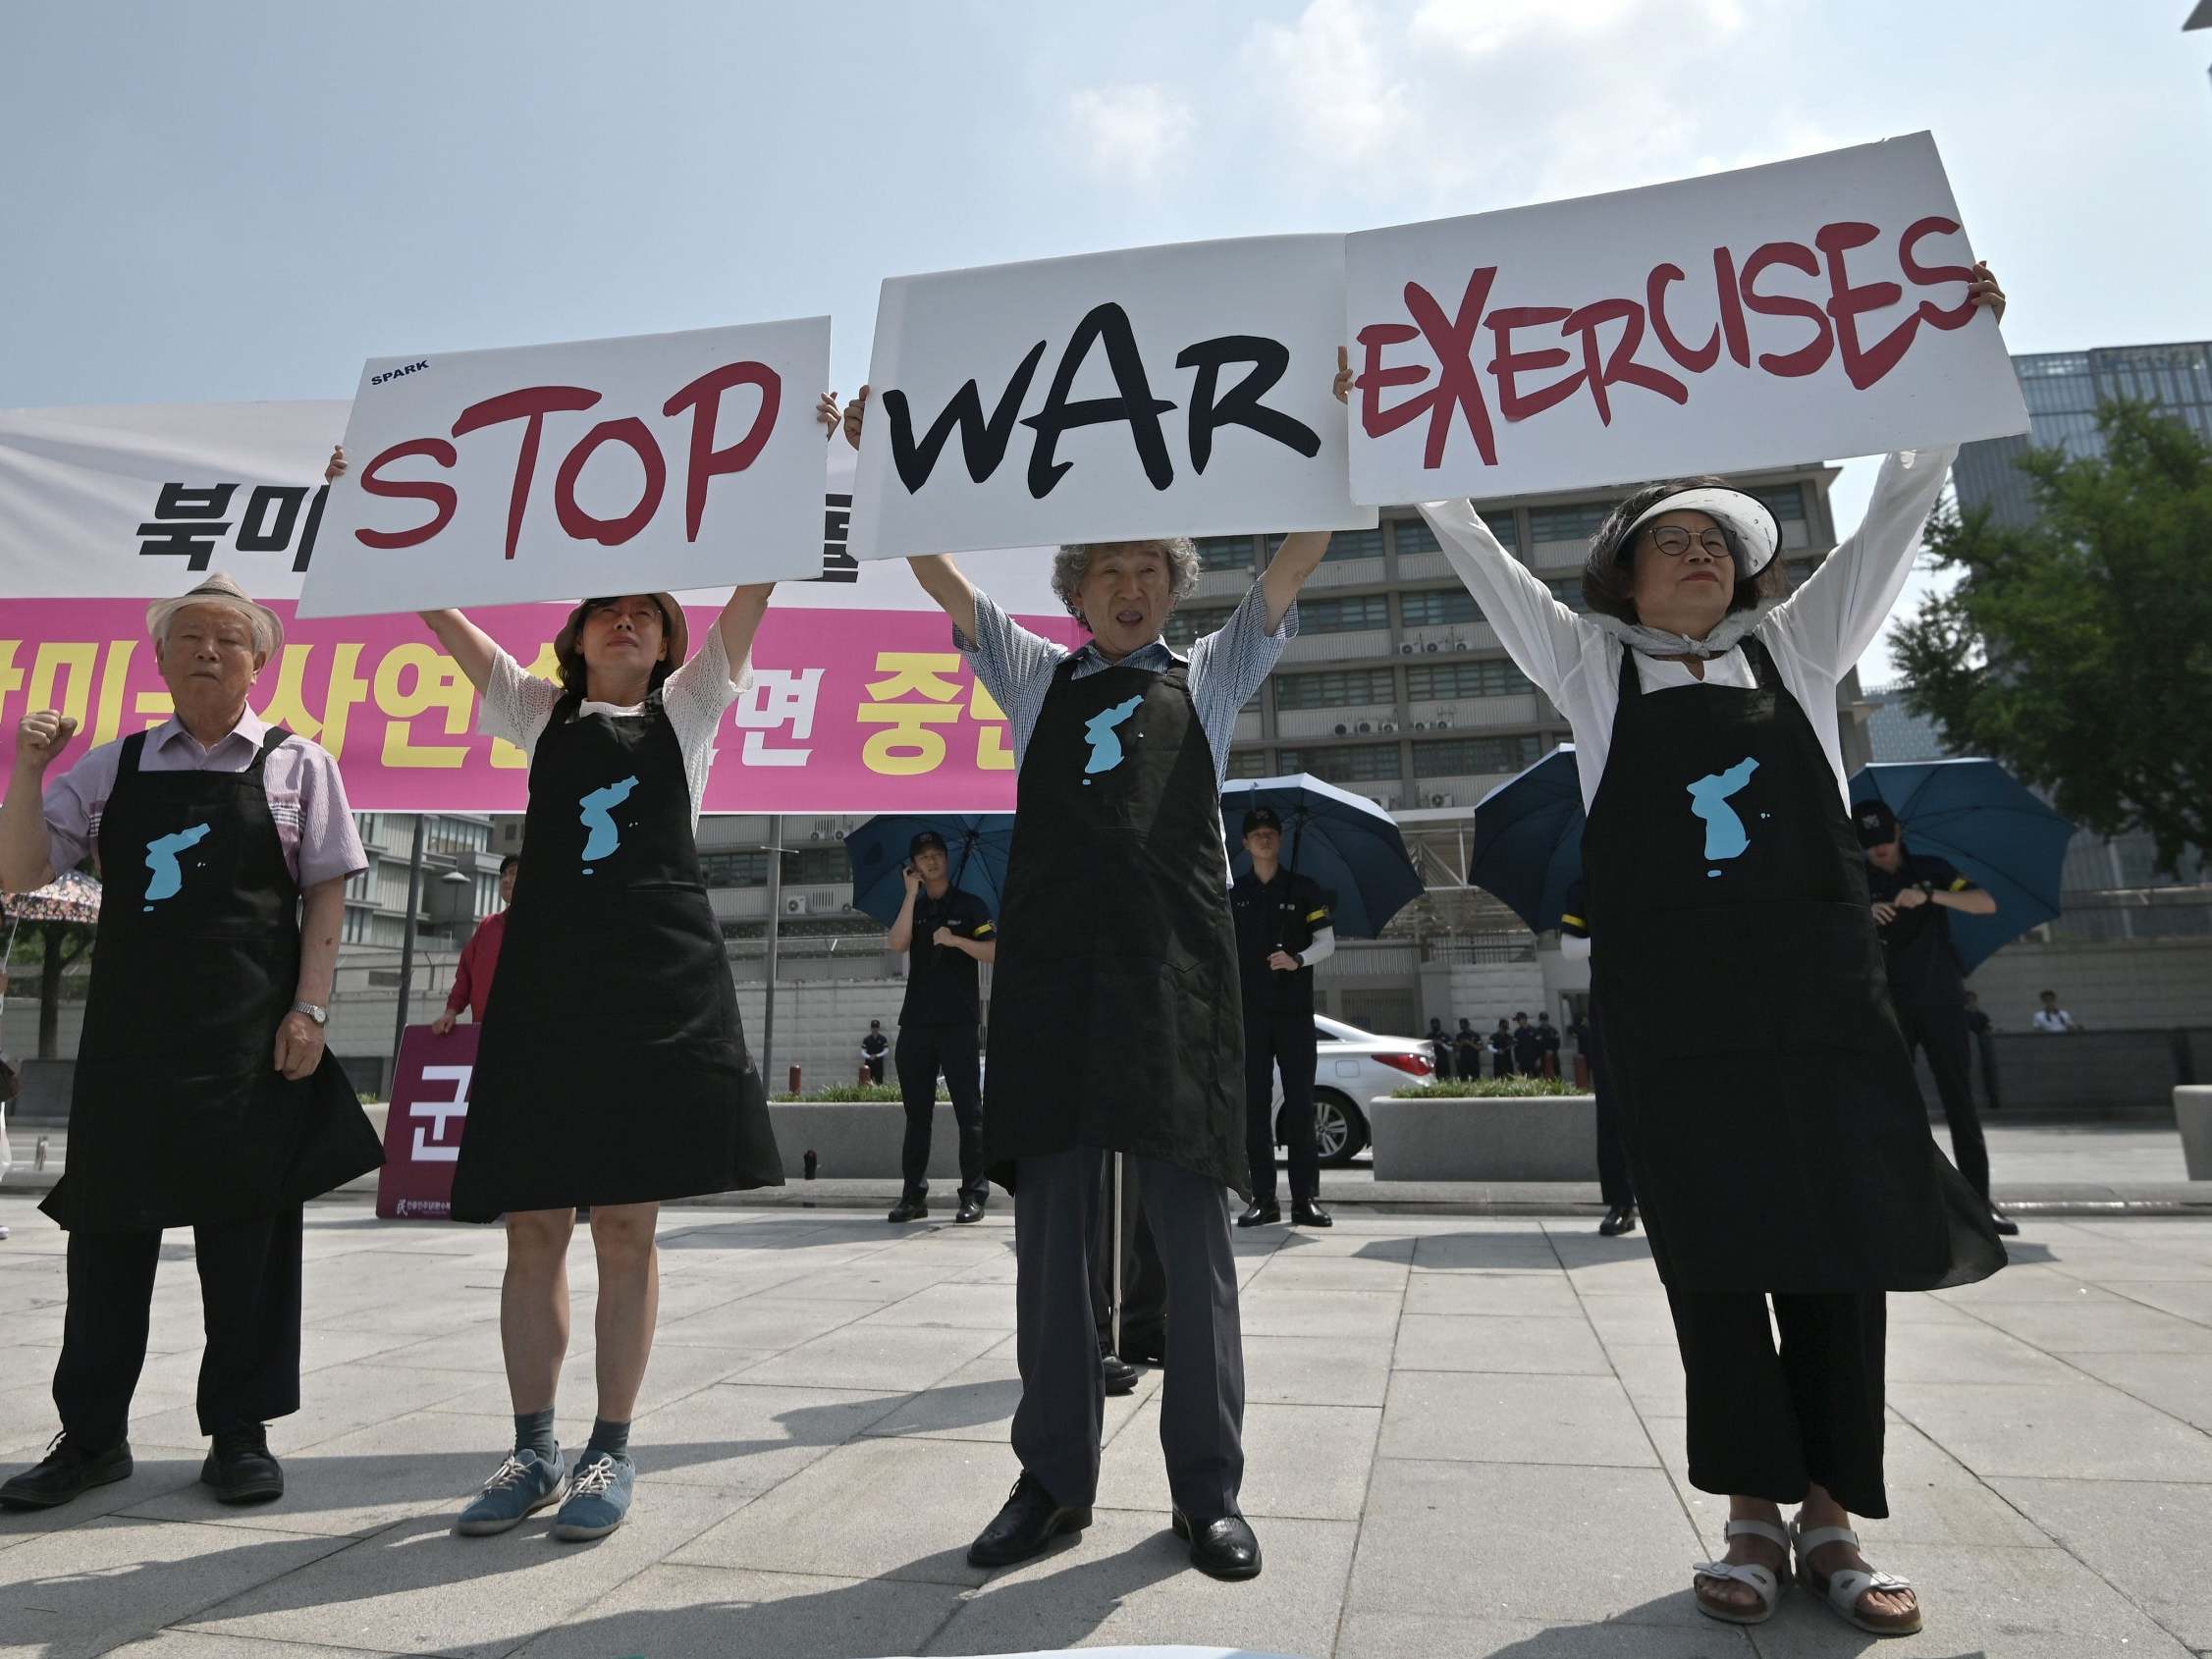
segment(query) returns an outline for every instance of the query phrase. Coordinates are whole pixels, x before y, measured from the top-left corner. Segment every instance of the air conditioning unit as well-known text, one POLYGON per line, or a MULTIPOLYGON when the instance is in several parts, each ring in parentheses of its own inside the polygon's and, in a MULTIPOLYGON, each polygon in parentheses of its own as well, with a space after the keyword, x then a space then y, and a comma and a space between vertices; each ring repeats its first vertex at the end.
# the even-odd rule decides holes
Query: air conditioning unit
POLYGON ((1433 808, 1443 808, 1456 806, 1456 795, 1451 792, 1432 792, 1429 797, 1429 805, 1433 808))
POLYGON ((1437 652, 1440 648, 1438 643, 1434 641, 1429 641, 1424 645, 1423 650, 1427 653, 1432 654, 1437 652))
POLYGON ((1401 655, 1411 655, 1416 654, 1418 648, 1413 641, 1401 642, 1398 648, 1401 655))
POLYGON ((1336 722, 1332 729, 1333 735, 1342 736, 1350 734, 1349 727, 1344 722, 1336 722))
POLYGON ((1416 720, 1413 723, 1413 730, 1418 731, 1428 730, 1430 722, 1416 720))
POLYGON ((1431 729, 1445 729, 1451 727, 1452 722, 1449 717, 1439 715, 1431 723, 1431 729))
POLYGON ((810 908, 808 895, 793 894, 784 896, 782 900, 782 914, 786 916, 803 916, 810 908))
POLYGON ((848 908, 834 889, 809 892, 805 896, 806 910, 814 914, 833 914, 848 908))
POLYGON ((1374 729, 1372 722, 1363 721, 1358 722, 1356 728, 1357 732, 1361 734, 1371 734, 1374 729))
POLYGON ((1379 730, 1386 733, 1396 733, 1399 729, 1399 723, 1395 721, 1384 721, 1379 723, 1379 730))

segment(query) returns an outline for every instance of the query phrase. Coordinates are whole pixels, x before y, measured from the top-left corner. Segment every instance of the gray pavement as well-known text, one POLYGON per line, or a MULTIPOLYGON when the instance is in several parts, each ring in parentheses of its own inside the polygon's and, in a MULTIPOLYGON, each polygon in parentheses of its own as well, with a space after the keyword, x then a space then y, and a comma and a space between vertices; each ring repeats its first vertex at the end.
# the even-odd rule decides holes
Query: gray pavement
MULTIPOLYGON (((495 1328, 502 1241, 490 1229, 377 1222, 357 1201, 309 1210, 305 1409, 272 1428, 292 1490, 271 1508, 225 1510, 199 1488, 191 1401, 200 1336, 188 1235, 170 1236, 133 1426, 138 1472, 55 1514, 0 1516, 0 1652, 52 1658, 116 1650, 181 1659, 441 1652, 479 1655, 940 1655, 1169 1641, 1345 1659, 1855 1655, 1874 1644, 1793 1589, 1774 1623, 1749 1633, 1703 1621, 1689 1600, 1690 1562, 1717 1549, 1724 1504, 1685 1484, 1681 1384, 1665 1305, 1642 1239, 1599 1240, 1586 1219, 1401 1216, 1348 1208, 1333 1232, 1240 1234, 1249 1386, 1247 1503, 1268 1556, 1259 1581, 1226 1586, 1193 1574, 1167 1531, 1155 1376, 1109 1411, 1102 1504, 1089 1533, 1029 1567, 988 1577, 965 1566, 964 1547, 1015 1476, 1005 1435, 1014 1398, 1010 1219, 894 1230, 868 1212, 688 1208, 665 1214, 663 1322, 634 1437, 642 1473, 631 1524, 598 1545, 555 1546, 542 1517, 501 1539, 456 1539, 451 1517, 503 1452, 510 1427, 495 1328)), ((1871 1558, 1921 1586, 1930 1624, 1909 1654, 2167 1659, 2212 1650, 2212 1219, 2030 1219, 2010 1269, 1982 1287, 1892 1299, 1890 1519, 1864 1527, 1871 1558)), ((32 1461, 53 1426, 45 1389, 62 1324, 64 1236, 1 1188, 0 1467, 32 1461)), ((591 1415, 590 1249, 580 1238, 570 1264, 579 1312, 562 1402, 564 1440, 580 1441, 591 1415)))

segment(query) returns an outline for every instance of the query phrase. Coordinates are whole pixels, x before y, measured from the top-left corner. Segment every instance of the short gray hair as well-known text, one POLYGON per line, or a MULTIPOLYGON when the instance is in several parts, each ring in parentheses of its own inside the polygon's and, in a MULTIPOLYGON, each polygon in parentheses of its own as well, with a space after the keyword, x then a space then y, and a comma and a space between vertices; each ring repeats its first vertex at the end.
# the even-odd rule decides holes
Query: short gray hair
POLYGON ((1052 586, 1072 616, 1082 619, 1078 602, 1079 590, 1094 558, 1106 551, 1133 548, 1157 548, 1163 553, 1170 566, 1171 602, 1178 603, 1194 591, 1202 570, 1194 543, 1188 536, 1061 545, 1053 561, 1052 586))
POLYGON ((189 594, 175 603, 155 619, 151 635, 157 654, 166 649, 168 636, 176 620, 186 610, 202 607, 227 611, 247 620, 255 653, 263 657, 274 657, 278 637, 269 614, 257 606, 234 602, 223 597, 189 594))

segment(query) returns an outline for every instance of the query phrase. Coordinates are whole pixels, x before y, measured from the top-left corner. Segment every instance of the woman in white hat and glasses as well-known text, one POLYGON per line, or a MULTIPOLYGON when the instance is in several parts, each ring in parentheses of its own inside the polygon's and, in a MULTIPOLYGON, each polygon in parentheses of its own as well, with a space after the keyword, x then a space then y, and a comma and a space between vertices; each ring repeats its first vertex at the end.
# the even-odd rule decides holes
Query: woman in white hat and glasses
MULTIPOLYGON (((1727 1558, 1694 1568, 1696 1603, 1712 1618, 1751 1625, 1771 1616, 1795 1550, 1797 1579, 1861 1631, 1883 1635, 1917 1631, 1921 1614, 1910 1584, 1865 1563, 1850 1519, 1887 1515, 1882 1469, 1885 1293, 1971 1283, 2004 1264, 1988 1210, 1935 1148, 1886 983, 1843 773, 1835 687, 1873 639, 1895 602, 1955 450, 1895 454, 1884 462, 1863 524, 1786 599, 1774 576, 1779 525, 1758 499, 1708 477, 1646 486, 1619 503, 1596 533, 1582 579, 1587 615, 1563 607, 1463 502, 1422 508, 1507 652, 1571 722, 1588 818, 1582 853, 1589 897, 1607 929, 1592 980, 1653 1257, 1669 1297, 1687 1380, 1691 1483, 1730 1498, 1727 1558), (1785 1532, 1783 1503, 1802 1506, 1785 1532)), ((1975 268, 1972 300, 2000 315, 2004 298, 1986 266, 1975 268)))
POLYGON ((682 609, 665 592, 597 597, 577 605, 555 637, 558 680, 538 679, 459 611, 424 612, 423 618, 482 696, 479 730, 513 743, 531 757, 522 864, 492 989, 451 1203, 456 1220, 506 1220, 509 1258, 502 1291, 501 1336, 516 1428, 513 1450, 457 1521, 461 1535, 498 1534, 560 1498, 552 1535, 566 1542, 605 1536, 627 1517, 635 1475, 627 1439, 654 1333, 658 1299, 657 1211, 663 1200, 782 1182, 762 1082, 745 1042, 722 936, 707 899, 694 837, 719 729, 737 693, 774 584, 738 586, 692 657, 682 609), (566 1257, 579 1206, 589 1206, 599 1284, 595 1322, 598 1409, 589 1442, 569 1470, 554 1436, 555 1394, 570 1329, 566 1257))

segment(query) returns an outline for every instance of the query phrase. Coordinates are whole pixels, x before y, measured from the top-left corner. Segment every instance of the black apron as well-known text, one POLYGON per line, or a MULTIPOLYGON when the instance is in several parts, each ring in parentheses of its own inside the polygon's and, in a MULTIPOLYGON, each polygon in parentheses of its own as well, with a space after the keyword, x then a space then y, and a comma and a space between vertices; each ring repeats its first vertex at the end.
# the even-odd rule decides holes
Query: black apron
POLYGON ((1163 1159, 1250 1197, 1245 1137, 1240 999, 1214 761, 1180 663, 1160 674, 1119 666, 1076 679, 1071 658, 1056 670, 1023 760, 999 930, 986 1083, 985 1149, 991 1179, 1012 1191, 1015 1160, 1088 1147, 1163 1159))
POLYGON ((287 865, 264 786, 264 762, 290 734, 274 726, 245 772, 141 772, 144 732, 125 738, 97 839, 102 890, 90 986, 74 1082, 66 1171, 40 1207, 63 1228, 97 1233, 225 1224, 276 1214, 381 1165, 382 1146, 339 1061, 327 1051, 311 1076, 290 1082, 273 1068, 276 1034, 297 996, 300 952, 297 883, 287 865))
POLYGON ((504 1212, 661 1201, 783 1182, 760 1078, 744 1041, 730 971, 702 879, 681 748, 656 694, 643 716, 581 715, 573 695, 558 705, 534 752, 521 863, 484 1025, 452 1196, 455 1219, 487 1222, 504 1212))
POLYGON ((1585 831, 1583 854, 1591 913, 1606 921, 1606 946, 1592 957, 1592 998, 1603 1007, 1607 1082, 1618 1096, 1640 1201, 1662 1280, 1677 1290, 1821 1293, 1942 1288, 1985 1278, 2005 1263, 1987 1208, 1934 1147, 1875 938, 1863 857, 1818 738, 1757 640, 1744 643, 1758 688, 1702 685, 1641 693, 1627 649, 1607 767, 1585 831))

